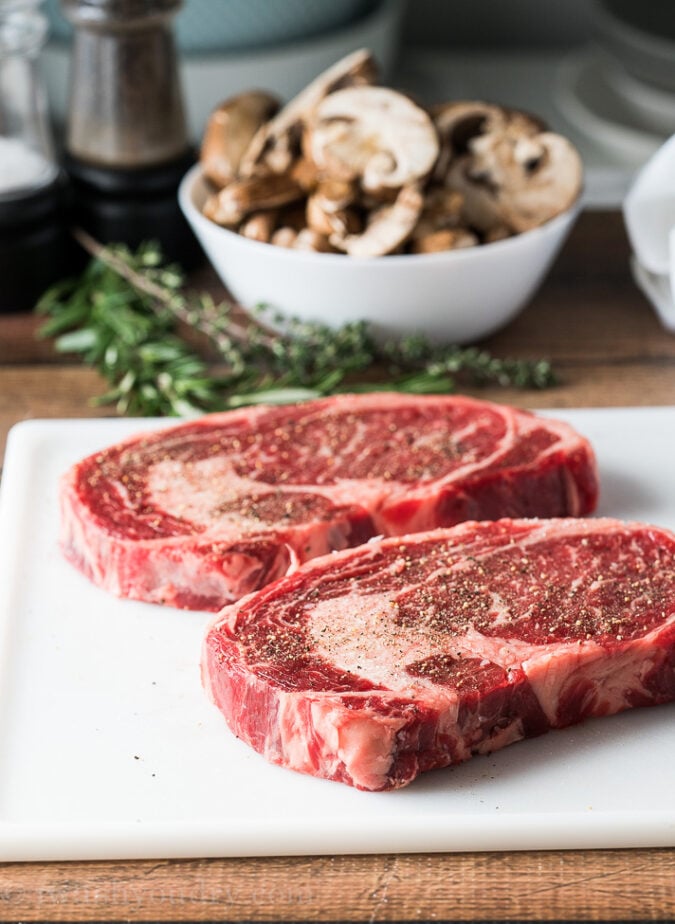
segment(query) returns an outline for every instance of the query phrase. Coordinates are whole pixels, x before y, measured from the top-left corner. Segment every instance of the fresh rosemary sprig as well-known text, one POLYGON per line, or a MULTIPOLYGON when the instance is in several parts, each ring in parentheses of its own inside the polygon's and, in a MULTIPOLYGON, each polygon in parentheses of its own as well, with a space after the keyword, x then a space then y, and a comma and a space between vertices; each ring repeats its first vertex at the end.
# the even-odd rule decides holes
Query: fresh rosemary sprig
POLYGON ((157 245, 145 244, 134 253, 122 245, 102 246, 81 231, 77 237, 94 258, 80 277, 57 284, 45 293, 35 310, 47 318, 38 334, 54 338, 57 351, 78 353, 108 381, 110 388, 96 403, 115 404, 119 413, 138 415, 189 415, 253 403, 297 401, 341 391, 396 390, 417 393, 453 392, 464 383, 509 385, 540 390, 556 382, 549 362, 497 358, 475 347, 433 346, 423 336, 409 336, 381 346, 372 337, 365 322, 351 323, 334 330, 324 325, 283 318, 261 307, 253 318, 225 299, 216 304, 209 294, 185 291, 183 274, 178 267, 165 265, 157 245), (216 371, 180 336, 180 323, 198 331, 214 346, 221 360, 216 371), (361 381, 358 373, 378 376, 372 381, 361 381))

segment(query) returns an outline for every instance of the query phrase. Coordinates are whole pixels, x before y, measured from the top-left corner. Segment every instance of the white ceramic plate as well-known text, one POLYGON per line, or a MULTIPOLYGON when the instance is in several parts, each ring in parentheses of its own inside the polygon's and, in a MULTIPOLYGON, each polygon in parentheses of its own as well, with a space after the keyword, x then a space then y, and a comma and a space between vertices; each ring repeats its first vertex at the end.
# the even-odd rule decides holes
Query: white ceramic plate
MULTIPOLYGON (((211 616, 114 599, 88 582, 62 559, 57 546, 57 482, 61 471, 82 456, 149 425, 148 421, 35 421, 21 424, 10 434, 0 497, 0 802, 0 861, 28 860, 656 846, 675 845, 675 810, 672 793, 675 705, 635 711, 517 744, 489 757, 478 757, 455 769, 426 774, 406 790, 371 795, 274 767, 235 739, 201 690, 198 665, 202 636, 211 616)), ((593 440, 598 453, 603 490, 600 512, 675 528, 675 408, 556 412, 593 440)))

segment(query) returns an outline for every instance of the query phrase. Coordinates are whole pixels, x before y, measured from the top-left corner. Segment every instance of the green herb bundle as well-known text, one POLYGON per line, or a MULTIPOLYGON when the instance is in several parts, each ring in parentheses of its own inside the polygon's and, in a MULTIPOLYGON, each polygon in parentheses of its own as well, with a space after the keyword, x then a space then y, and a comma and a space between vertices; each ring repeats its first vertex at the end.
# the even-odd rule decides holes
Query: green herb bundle
POLYGON ((449 393, 467 383, 542 389, 555 383, 549 362, 495 358, 477 347, 434 346, 421 336, 410 336, 382 345, 375 342, 365 323, 349 323, 337 329, 273 315, 261 308, 253 318, 226 300, 215 303, 210 295, 186 291, 184 276, 178 267, 164 265, 157 245, 147 243, 134 253, 122 245, 103 247, 80 231, 77 237, 94 257, 80 277, 59 283, 44 294, 36 310, 48 318, 39 330, 42 337, 53 337, 58 351, 76 353, 107 380, 110 389, 95 402, 115 405, 118 413, 143 416, 190 415, 260 402, 286 403, 342 391, 394 390, 416 393, 449 393), (210 365, 181 335, 186 326, 206 337, 216 350, 220 362, 210 365))

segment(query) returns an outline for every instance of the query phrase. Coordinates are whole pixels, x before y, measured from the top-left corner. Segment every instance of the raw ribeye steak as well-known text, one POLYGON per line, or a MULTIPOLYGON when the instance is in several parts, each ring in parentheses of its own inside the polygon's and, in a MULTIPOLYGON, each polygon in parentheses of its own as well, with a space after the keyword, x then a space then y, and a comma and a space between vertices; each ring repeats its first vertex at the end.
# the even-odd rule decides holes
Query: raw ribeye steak
POLYGON ((449 765, 547 731, 634 707, 663 703, 675 698, 675 535, 657 528, 605 519, 552 519, 466 523, 450 529, 373 542, 308 563, 293 574, 223 610, 209 630, 203 647, 202 674, 206 689, 235 734, 274 763, 370 791, 402 787, 424 771, 449 765))
POLYGON ((68 472, 62 485, 62 546, 69 559, 99 585, 118 595, 187 608, 215 610, 283 575, 302 561, 358 544, 375 535, 398 535, 450 525, 469 519, 494 519, 504 516, 575 516, 589 513, 597 501, 596 465, 589 443, 564 424, 506 407, 460 397, 417 397, 389 394, 334 397, 295 406, 251 408, 213 415, 132 439, 85 458, 68 472))

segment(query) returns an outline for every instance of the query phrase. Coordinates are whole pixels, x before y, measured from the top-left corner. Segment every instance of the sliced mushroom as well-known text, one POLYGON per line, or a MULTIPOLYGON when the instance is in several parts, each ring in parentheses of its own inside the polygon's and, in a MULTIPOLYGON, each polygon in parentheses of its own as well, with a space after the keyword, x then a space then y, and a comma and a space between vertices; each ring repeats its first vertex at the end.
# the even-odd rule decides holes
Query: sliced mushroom
POLYGON ((308 159, 304 157, 299 157, 291 166, 289 170, 289 174, 303 189, 307 193, 311 193, 316 188, 319 181, 318 173, 315 165, 308 159))
POLYGON ((319 183, 314 196, 324 210, 328 212, 336 212, 354 205, 358 198, 358 190, 355 184, 350 182, 332 179, 327 179, 319 183))
POLYGON ((340 250, 353 256, 362 257, 372 257, 391 253, 408 240, 416 224, 423 209, 423 196, 419 186, 411 186, 402 188, 393 205, 381 207, 370 214, 365 229, 362 234, 347 235, 346 237, 331 236, 330 242, 340 250))
POLYGON ((310 228, 305 228, 298 233, 293 244, 294 249, 311 251, 324 253, 335 252, 335 248, 331 246, 327 235, 324 235, 310 228))
POLYGON ((366 49, 361 49, 348 55, 326 70, 307 86, 272 119, 258 130, 241 160, 240 171, 242 176, 250 176, 264 164, 275 172, 286 173, 296 156, 303 122, 309 119, 320 102, 329 94, 345 86, 371 83, 376 79, 377 69, 372 53, 366 49))
POLYGON ((344 181, 330 180, 321 183, 307 201, 306 213, 308 226, 319 233, 329 236, 334 235, 344 237, 348 234, 360 233, 362 224, 359 213, 352 207, 357 198, 357 192, 353 184, 344 181))
POLYGON ((524 137, 511 133, 497 133, 474 141, 472 154, 460 159, 448 174, 448 185, 464 194, 465 200, 464 214, 470 224, 485 232, 498 225, 504 225, 519 233, 540 225, 569 208, 578 197, 582 186, 583 166, 578 153, 572 144, 561 136, 550 132, 544 132, 537 135, 524 137))
POLYGON ((206 126, 200 153, 200 162, 204 173, 217 187, 223 187, 236 178, 242 156, 249 146, 254 135, 279 109, 279 101, 268 93, 253 91, 240 94, 225 101, 212 112, 206 126))
POLYGON ((413 184, 429 174, 437 158, 439 149, 437 133, 428 114, 404 95, 388 88, 360 86, 334 92, 319 105, 305 136, 306 152, 317 166, 319 172, 344 181, 360 180, 364 191, 375 193, 383 189, 396 189, 413 184))
POLYGON ((464 228, 439 230, 422 236, 415 236, 410 245, 410 252, 419 254, 424 253, 436 253, 476 246, 479 242, 477 236, 469 230, 464 228))
POLYGON ((277 229, 273 234, 271 238, 270 243, 274 245, 286 248, 292 248, 298 236, 298 232, 293 228, 286 226, 284 226, 277 229))
POLYGON ((435 106, 430 111, 441 140, 442 148, 434 175, 439 180, 443 178, 452 159, 467 152, 469 141, 477 135, 503 127, 505 116, 504 110, 495 105, 478 101, 456 101, 435 106))
POLYGON ((279 227, 289 227, 297 233, 307 226, 306 213, 306 203, 302 200, 280 209, 277 223, 279 227))
POLYGON ((504 240, 513 236, 513 231, 504 225, 496 225, 485 232, 483 236, 483 243, 493 243, 504 240))
POLYGON ((420 238, 442 230, 455 228, 461 225, 463 221, 463 209, 464 199, 462 195, 456 191, 445 187, 431 187, 425 192, 424 208, 418 224, 413 233, 413 238, 420 238))
POLYGON ((502 213, 506 224, 518 231, 524 231, 542 224, 571 207, 580 194, 583 180, 583 165, 578 152, 568 140, 557 134, 547 132, 535 137, 539 147, 538 153, 530 149, 525 150, 515 146, 514 157, 520 169, 518 177, 522 185, 510 187, 508 195, 504 196, 502 213))
POLYGON ((304 193, 301 187, 289 176, 270 174, 265 176, 259 176, 233 182, 209 199, 203 209, 205 216, 226 227, 236 226, 249 214, 286 205, 302 198, 304 193))
POLYGON ((275 227, 277 219, 277 210, 268 210, 251 214, 239 227, 239 232, 242 236, 265 243, 269 242, 275 227))
POLYGON ((441 151, 434 172, 434 178, 437 182, 442 180, 453 160, 466 154, 472 149, 475 140, 481 137, 504 133, 520 136, 535 135, 545 130, 546 126, 540 119, 523 112, 480 101, 458 101, 439 105, 430 110, 441 140, 441 151))
POLYGON ((354 234, 359 232, 362 226, 359 214, 354 209, 344 209, 336 211, 326 211, 316 197, 311 197, 307 200, 306 215, 308 227, 316 232, 328 236, 344 237, 349 234, 354 234))
POLYGON ((488 176, 479 176, 474 171, 474 162, 469 154, 457 159, 447 172, 446 183, 450 189, 461 194, 463 202, 462 211, 462 220, 467 224, 477 229, 483 233, 496 226, 504 224, 497 187, 491 182, 488 176))

